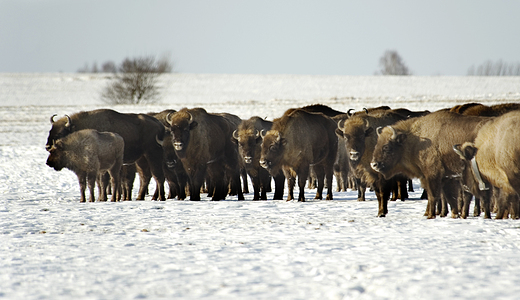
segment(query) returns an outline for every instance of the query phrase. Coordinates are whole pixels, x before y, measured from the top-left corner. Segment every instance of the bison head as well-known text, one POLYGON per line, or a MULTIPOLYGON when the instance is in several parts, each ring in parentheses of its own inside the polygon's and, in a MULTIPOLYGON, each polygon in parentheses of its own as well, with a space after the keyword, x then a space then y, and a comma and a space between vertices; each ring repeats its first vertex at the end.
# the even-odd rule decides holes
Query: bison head
POLYGON ((378 136, 378 140, 374 150, 371 165, 372 169, 382 174, 387 179, 389 179, 395 175, 394 167, 400 162, 403 151, 403 144, 407 136, 403 133, 398 133, 395 129, 389 126, 383 128, 379 127, 376 130, 378 136))
POLYGON ((175 113, 171 113, 165 118, 170 126, 170 130, 172 135, 172 143, 177 155, 181 158, 185 157, 185 151, 190 139, 190 131, 194 129, 198 124, 197 122, 193 120, 193 116, 189 112, 185 111, 180 111, 175 113))
POLYGON ((479 186, 479 181, 477 178, 481 178, 480 174, 475 174, 475 172, 479 172, 477 166, 473 167, 472 164, 474 159, 477 152, 477 149, 473 143, 467 142, 462 145, 454 145, 453 149, 459 156, 463 164, 461 181, 462 179, 463 186, 466 191, 476 195, 478 195, 480 190, 484 190, 486 188, 486 184, 479 186))
POLYGON ((235 130, 233 133, 233 137, 238 146, 239 153, 242 158, 247 165, 251 165, 254 162, 260 160, 256 156, 258 153, 257 148, 261 148, 260 147, 262 140, 260 134, 256 129, 254 132, 251 130, 243 130, 239 131, 235 130))
POLYGON ((66 136, 72 132, 74 127, 70 117, 66 115, 66 116, 56 121, 53 118, 57 115, 53 115, 50 119, 52 125, 48 138, 46 145, 46 150, 49 152, 55 142, 56 141, 66 136))
POLYGON ((338 123, 338 128, 336 129, 336 133, 338 137, 343 138, 345 145, 346 150, 349 157, 350 162, 351 166, 356 167, 360 162, 365 150, 365 138, 371 134, 373 130, 369 125, 368 120, 356 118, 352 118, 347 121, 343 120, 338 123))
POLYGON ((277 174, 280 167, 279 163, 282 158, 284 149, 287 143, 286 139, 282 138, 281 133, 275 130, 271 130, 266 133, 263 129, 261 132, 261 136, 263 140, 261 146, 260 166, 261 166, 267 170, 272 174, 277 174))
POLYGON ((58 140, 54 142, 54 143, 48 150, 50 153, 47 160, 46 164, 50 167, 54 168, 57 171, 59 171, 66 167, 65 157, 64 153, 63 144, 61 140, 58 140))

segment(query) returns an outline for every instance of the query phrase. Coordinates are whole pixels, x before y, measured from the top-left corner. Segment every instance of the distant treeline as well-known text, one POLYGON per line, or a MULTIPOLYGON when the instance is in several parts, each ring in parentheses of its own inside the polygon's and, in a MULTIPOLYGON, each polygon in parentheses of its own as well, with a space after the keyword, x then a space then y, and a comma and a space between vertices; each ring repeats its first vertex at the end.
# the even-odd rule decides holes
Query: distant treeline
POLYGON ((467 74, 469 76, 520 76, 520 63, 509 63, 499 60, 495 62, 489 60, 476 67, 472 66, 468 69, 467 74))

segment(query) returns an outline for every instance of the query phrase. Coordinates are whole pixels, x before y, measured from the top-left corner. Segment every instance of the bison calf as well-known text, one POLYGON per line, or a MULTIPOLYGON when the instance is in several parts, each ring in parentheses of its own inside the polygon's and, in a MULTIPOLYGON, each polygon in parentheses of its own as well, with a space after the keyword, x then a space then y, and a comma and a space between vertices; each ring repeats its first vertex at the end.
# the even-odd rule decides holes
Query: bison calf
MULTIPOLYGON (((46 164, 58 171, 66 167, 77 174, 80 186, 81 198, 80 202, 85 202, 85 192, 87 181, 90 192, 89 202, 95 202, 94 190, 96 179, 106 171, 108 171, 111 177, 112 189, 112 201, 115 202, 120 191, 120 171, 123 164, 124 144, 123 138, 119 135, 115 133, 105 132, 100 132, 90 129, 87 129, 74 132, 61 139, 55 141, 49 150, 50 153, 48 158, 46 164)), ((100 186, 99 193, 100 201, 106 201, 106 194, 105 189, 100 186)))

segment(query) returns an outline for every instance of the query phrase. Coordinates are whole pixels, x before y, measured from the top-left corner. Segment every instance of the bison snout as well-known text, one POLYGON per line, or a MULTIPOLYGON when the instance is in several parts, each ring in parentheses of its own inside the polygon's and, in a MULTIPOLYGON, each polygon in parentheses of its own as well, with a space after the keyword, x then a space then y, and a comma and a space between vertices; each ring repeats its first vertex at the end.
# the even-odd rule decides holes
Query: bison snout
POLYGON ((373 162, 369 165, 371 165, 371 168, 377 172, 379 172, 384 168, 384 164, 380 162, 373 162))
POLYGON ((355 151, 350 151, 350 160, 354 161, 358 161, 360 158, 359 152, 355 151))
POLYGON ((252 162, 252 157, 248 156, 244 157, 244 160, 246 164, 251 164, 252 162))
POLYGON ((266 160, 262 160, 258 163, 260 163, 260 166, 266 169, 269 169, 271 166, 271 162, 266 160))
POLYGON ((173 145, 175 150, 179 151, 183 150, 184 144, 181 142, 174 142, 173 145))

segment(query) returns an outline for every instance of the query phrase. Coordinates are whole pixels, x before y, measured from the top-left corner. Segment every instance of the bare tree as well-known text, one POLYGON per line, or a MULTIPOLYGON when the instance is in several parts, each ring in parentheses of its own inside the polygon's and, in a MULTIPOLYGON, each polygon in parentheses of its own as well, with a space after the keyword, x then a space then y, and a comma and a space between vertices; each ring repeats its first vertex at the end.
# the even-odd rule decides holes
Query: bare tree
POLYGON ((106 61, 106 62, 102 64, 101 69, 103 73, 115 73, 117 72, 117 68, 115 63, 112 61, 106 61))
POLYGON ((379 73, 383 75, 411 75, 411 73, 399 54, 394 50, 387 50, 380 59, 379 62, 380 69, 379 73))
POLYGON ((489 60, 476 67, 472 66, 468 69, 467 74, 469 76, 520 76, 520 63, 507 63, 500 60, 496 62, 489 60))
POLYGON ((160 75, 167 72, 171 72, 172 68, 172 64, 169 59, 165 58, 157 60, 152 56, 147 57, 127 58, 120 64, 116 74, 114 72, 114 79, 108 83, 102 92, 101 97, 104 102, 111 104, 132 104, 153 103, 159 100, 160 93, 160 88, 158 85, 158 79, 160 75))

